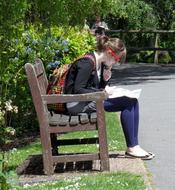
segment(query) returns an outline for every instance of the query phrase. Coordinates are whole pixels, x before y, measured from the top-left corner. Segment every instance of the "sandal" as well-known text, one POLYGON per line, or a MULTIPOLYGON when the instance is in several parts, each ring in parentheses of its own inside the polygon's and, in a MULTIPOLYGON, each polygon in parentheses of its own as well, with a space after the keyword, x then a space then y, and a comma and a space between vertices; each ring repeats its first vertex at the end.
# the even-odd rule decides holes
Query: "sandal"
POLYGON ((130 158, 139 158, 143 160, 150 160, 154 158, 155 156, 153 153, 149 152, 147 152, 149 153, 143 156, 138 156, 131 153, 125 152, 125 157, 130 158))

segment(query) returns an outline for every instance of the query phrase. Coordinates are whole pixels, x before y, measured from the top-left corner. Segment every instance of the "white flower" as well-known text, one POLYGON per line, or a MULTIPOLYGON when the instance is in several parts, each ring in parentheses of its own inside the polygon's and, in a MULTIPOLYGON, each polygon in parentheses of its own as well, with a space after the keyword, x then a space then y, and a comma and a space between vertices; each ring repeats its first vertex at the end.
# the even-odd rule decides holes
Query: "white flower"
POLYGON ((13 111, 16 113, 18 113, 18 107, 17 106, 13 106, 13 111))
POLYGON ((17 150, 18 149, 14 148, 10 151, 14 152, 17 151, 17 150))
POLYGON ((14 136, 16 132, 15 129, 13 130, 11 130, 10 133, 13 137, 14 136))
POLYGON ((22 187, 27 188, 31 186, 32 185, 26 184, 22 187))
POLYGON ((13 101, 9 100, 5 102, 5 109, 8 111, 12 111, 13 109, 12 104, 11 106, 12 102, 13 101))

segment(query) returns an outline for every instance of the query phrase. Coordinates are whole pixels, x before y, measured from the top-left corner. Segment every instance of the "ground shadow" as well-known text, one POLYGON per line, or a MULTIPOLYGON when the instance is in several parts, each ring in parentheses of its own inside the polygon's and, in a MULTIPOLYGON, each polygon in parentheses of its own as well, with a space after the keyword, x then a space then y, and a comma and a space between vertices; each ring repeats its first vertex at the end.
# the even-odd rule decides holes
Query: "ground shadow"
MULTIPOLYGON (((54 173, 57 174, 61 173, 74 172, 100 172, 100 161, 98 160, 97 162, 95 161, 81 161, 71 162, 59 163, 56 165, 54 173), (94 162, 95 163, 96 163, 95 165, 97 166, 94 166, 94 162)), ((43 162, 42 155, 31 155, 16 169, 17 174, 20 175, 40 175, 38 176, 44 175, 43 166, 43 162)), ((120 158, 124 157, 120 154, 116 153, 112 153, 108 156, 111 158, 120 158)))
MULTIPOLYGON (((43 164, 42 155, 31 155, 33 156, 29 156, 16 170, 18 175, 44 175, 43 168, 43 164)), ((54 173, 58 173, 75 172, 80 171, 78 172, 87 171, 99 171, 93 168, 93 161, 79 161, 77 162, 71 162, 59 163, 56 165, 54 173)))
POLYGON ((114 67, 113 71, 112 72, 112 77, 110 81, 111 86, 112 85, 114 84, 123 85, 131 85, 143 83, 150 83, 157 82, 161 80, 170 80, 172 77, 172 75, 175 75, 175 65, 164 65, 166 66, 160 65, 142 64, 122 64, 124 65, 114 67))

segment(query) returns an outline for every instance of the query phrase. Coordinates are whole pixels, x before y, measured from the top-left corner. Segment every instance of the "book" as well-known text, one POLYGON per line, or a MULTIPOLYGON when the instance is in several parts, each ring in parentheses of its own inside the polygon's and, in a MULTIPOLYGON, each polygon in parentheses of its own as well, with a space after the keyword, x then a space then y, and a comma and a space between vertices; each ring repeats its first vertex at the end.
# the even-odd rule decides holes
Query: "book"
POLYGON ((116 86, 106 86, 105 90, 108 94, 108 98, 113 98, 125 96, 127 97, 134 98, 138 99, 140 96, 142 89, 129 90, 127 89, 116 86))

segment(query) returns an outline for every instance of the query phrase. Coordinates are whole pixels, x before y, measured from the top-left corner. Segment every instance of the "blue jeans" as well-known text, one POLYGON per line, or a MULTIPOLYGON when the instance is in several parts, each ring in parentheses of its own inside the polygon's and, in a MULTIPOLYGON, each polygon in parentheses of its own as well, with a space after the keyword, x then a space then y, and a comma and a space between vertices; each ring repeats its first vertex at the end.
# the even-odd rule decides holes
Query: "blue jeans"
POLYGON ((137 99, 133 98, 124 97, 120 97, 118 98, 114 98, 105 100, 104 103, 104 107, 105 111, 110 112, 116 112, 121 111, 121 116, 120 114, 121 120, 121 122, 122 126, 126 141, 127 147, 132 147, 136 145, 138 145, 138 136, 139 118, 139 104, 137 99))

